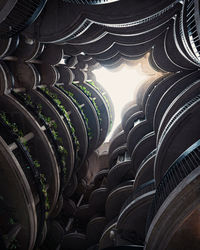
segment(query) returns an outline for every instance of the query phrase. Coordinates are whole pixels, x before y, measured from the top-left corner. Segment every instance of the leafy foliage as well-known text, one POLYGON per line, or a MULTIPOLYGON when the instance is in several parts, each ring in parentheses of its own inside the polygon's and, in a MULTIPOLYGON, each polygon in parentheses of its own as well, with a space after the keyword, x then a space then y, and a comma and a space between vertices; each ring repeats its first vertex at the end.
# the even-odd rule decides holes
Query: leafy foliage
POLYGON ((75 98, 73 93, 69 91, 65 90, 63 86, 56 86, 60 89, 65 93, 76 106, 79 110, 79 111, 81 114, 85 122, 88 134, 89 139, 90 141, 93 137, 92 135, 91 128, 89 126, 88 118, 87 117, 84 111, 82 106, 80 104, 75 98))
MULTIPOLYGON (((30 155, 30 150, 28 146, 26 141, 22 140, 22 139, 24 136, 22 131, 18 129, 16 123, 12 123, 7 117, 6 113, 4 112, 0 112, 0 117, 5 124, 10 128, 13 133, 17 138, 22 143, 24 147, 27 151, 29 155, 29 156, 33 162, 35 168, 40 168, 40 164, 37 160, 33 160, 31 154, 30 155)), ((45 177, 40 171, 39 173, 39 180, 42 187, 42 191, 45 198, 45 204, 46 216, 48 215, 49 207, 50 207, 49 203, 48 196, 47 192, 44 191, 47 190, 46 178, 45 177)), ((26 167, 29 168, 29 166, 26 167)))

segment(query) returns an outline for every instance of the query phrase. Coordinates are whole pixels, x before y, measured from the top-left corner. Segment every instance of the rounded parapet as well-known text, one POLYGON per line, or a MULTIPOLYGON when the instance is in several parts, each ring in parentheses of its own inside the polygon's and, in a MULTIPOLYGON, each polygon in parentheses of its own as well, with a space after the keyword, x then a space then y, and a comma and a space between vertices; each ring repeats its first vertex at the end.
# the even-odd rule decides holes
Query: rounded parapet
POLYGON ((105 96, 103 96, 96 86, 95 87, 94 83, 89 81, 88 83, 82 84, 74 82, 73 81, 73 85, 77 88, 82 91, 83 94, 87 96, 88 99, 92 104, 95 109, 97 115, 100 128, 100 135, 99 140, 97 146, 98 147, 102 144, 106 137, 109 129, 110 129, 112 122, 112 118, 110 114, 108 103, 110 103, 108 101, 105 96))
POLYGON ((142 162, 146 160, 146 157, 149 157, 149 155, 156 146, 156 140, 155 133, 153 132, 146 134, 137 144, 134 149, 131 156, 131 159, 134 170, 136 173, 138 170, 138 169, 142 163, 142 162))
MULTIPOLYGON (((179 72, 177 73, 168 75, 161 78, 160 78, 154 82, 153 88, 148 96, 147 96, 146 92, 145 95, 146 99, 145 110, 145 115, 147 119, 150 123, 153 123, 154 115, 156 111, 157 106, 160 100, 165 93, 171 85, 175 82, 180 79, 188 73, 185 72, 179 72)), ((151 89, 151 86, 150 87, 151 89)))
POLYGON ((56 249, 59 245, 60 247, 60 242, 61 242, 64 236, 64 230, 62 226, 60 225, 58 221, 54 220, 47 222, 47 235, 45 241, 43 245, 44 247, 50 250, 56 249))
POLYGON ((104 212, 105 208, 105 203, 108 196, 108 189, 104 187, 101 187, 92 192, 89 199, 89 203, 92 209, 99 213, 100 213, 104 212))
POLYGON ((117 218, 116 218, 109 223, 107 225, 104 230, 104 232, 103 232, 99 242, 99 249, 105 249, 103 248, 114 246, 115 242, 114 239, 116 226, 117 218))
POLYGON ((167 124, 171 118, 180 108, 181 107, 185 105, 185 103, 186 103, 199 94, 200 81, 198 80, 196 80, 196 81, 192 83, 187 87, 179 94, 178 93, 175 99, 174 99, 168 107, 164 114, 160 123, 160 124, 157 136, 157 142, 160 138, 162 133, 167 125, 167 124))
POLYGON ((107 221, 105 217, 96 216, 89 221, 87 225, 86 233, 88 240, 89 247, 90 246, 96 244, 97 244, 102 234, 107 223, 107 221))
POLYGON ((28 0, 25 2, 22 0, 15 1, 9 0, 8 1, 4 1, 1 5, 0 18, 0 37, 11 37, 15 35, 22 30, 35 21, 44 7, 47 1, 45 0, 38 0, 34 1, 34 3, 30 0, 28 0))
POLYGON ((139 111, 139 106, 136 104, 130 104, 129 103, 130 107, 126 107, 125 105, 126 110, 125 108, 122 112, 122 119, 121 124, 122 122, 122 127, 125 131, 125 128, 127 121, 132 115, 138 111, 139 111))
POLYGON ((121 131, 111 138, 111 140, 109 144, 109 152, 108 154, 110 155, 119 147, 123 145, 126 141, 126 136, 123 130, 121 131))
MULTIPOLYGON (((23 147, 22 151, 27 151, 23 153, 28 153, 29 148, 31 157, 29 158, 35 159, 35 162, 39 162, 33 164, 40 168, 45 180, 49 186, 47 191, 48 195, 49 202, 48 207, 49 205, 49 214, 51 213, 57 201, 60 187, 59 172, 58 166, 56 160, 54 153, 45 133, 41 129, 40 125, 36 121, 34 117, 14 98, 11 96, 5 96, 1 98, 1 110, 8 114, 8 119, 3 114, 3 118, 9 120, 10 116, 11 124, 15 123, 22 128, 23 136, 21 134, 21 138, 20 142, 27 144, 28 149, 24 149, 23 147), (40 151, 36 150, 36 145, 40 145, 40 151), (48 159, 48 168, 46 165, 46 159, 48 159)), ((19 143, 18 148, 22 147, 19 143)))
POLYGON ((127 138, 127 147, 130 154, 131 156, 134 150, 134 149, 140 140, 147 134, 151 132, 152 132, 152 124, 151 124, 146 120, 137 120, 134 124, 134 126, 130 131, 127 138))
POLYGON ((184 6, 182 11, 180 20, 181 36, 182 42, 189 55, 189 56, 194 62, 195 63, 199 65, 200 61, 199 60, 200 56, 200 52, 199 48, 200 42, 199 21, 200 20, 199 9, 200 8, 199 3, 197 0, 193 0, 191 1, 186 1, 184 2, 184 6))
POLYGON ((200 126, 198 117, 199 115, 199 104, 200 98, 198 94, 196 97, 192 99, 179 109, 171 118, 165 127, 161 135, 157 144, 157 152, 155 162, 155 174, 156 184, 157 186, 162 177, 170 166, 176 159, 183 152, 199 138, 198 136, 199 126, 200 126), (184 127, 180 125, 184 123, 184 127))
POLYGON ((111 168, 120 162, 123 162, 127 160, 130 160, 130 157, 127 151, 127 146, 126 144, 122 144, 124 145, 120 146, 113 151, 111 155, 109 155, 109 164, 110 168, 111 168))
POLYGON ((156 151, 156 149, 149 153, 145 158, 140 165, 137 171, 135 178, 134 188, 136 188, 145 183, 153 179, 154 177, 154 163, 156 151))
POLYGON ((105 212, 107 220, 110 221, 119 215, 121 209, 123 205, 123 204, 128 197, 133 191, 133 185, 131 182, 130 184, 126 184, 122 185, 121 183, 120 187, 116 187, 108 196, 105 205, 105 212))
POLYGON ((90 153, 99 146, 98 145, 98 144, 100 132, 100 127, 97 114, 95 109, 91 102, 83 92, 78 88, 72 84, 69 84, 71 85, 64 86, 64 90, 68 91, 69 92, 68 94, 72 96, 73 94, 73 98, 79 103, 79 109, 80 107, 84 115, 85 125, 87 129, 87 136, 89 140, 88 148, 88 152, 90 153))
POLYGON ((0 177, 1 203, 1 231, 4 227, 7 231, 2 231, 1 234, 3 234, 6 239, 6 233, 8 242, 5 242, 6 248, 3 248, 1 244, 2 249, 8 249, 9 245, 11 246, 14 237, 16 244, 17 248, 20 245, 21 250, 29 250, 33 249, 36 239, 38 227, 36 209, 33 195, 31 191, 31 188, 23 171, 17 159, 5 141, 0 136, 0 149, 1 173, 0 177), (9 221, 6 221, 7 226, 5 227, 4 223, 5 218, 9 221), (18 230, 13 231, 14 228, 18 230))
POLYGON ((24 106, 36 117, 34 118, 39 120, 45 128, 46 133, 49 140, 53 148, 60 170, 61 191, 66 186, 69 182, 70 178, 71 178, 74 167, 74 152, 72 139, 69 130, 65 124, 58 111, 54 107, 43 95, 36 90, 32 90, 27 93, 21 101, 23 100, 24 106), (65 170, 66 167, 66 172, 65 170))
POLYGON ((38 58, 41 54, 45 48, 45 45, 35 40, 30 40, 30 41, 26 38, 24 36, 20 35, 19 38, 19 44, 16 50, 14 51, 13 56, 15 56, 19 58, 24 60, 25 61, 29 61, 38 58))
POLYGON ((136 112, 132 115, 130 116, 125 125, 124 130, 128 138, 128 135, 132 128, 141 122, 144 121, 145 117, 145 115, 143 111, 138 111, 136 112))
POLYGON ((198 247, 198 240, 196 237, 197 227, 196 222, 198 221, 199 195, 199 172, 200 174, 199 164, 195 164, 196 163, 191 161, 187 163, 189 167, 191 163, 192 169, 185 172, 182 167, 173 167, 161 181, 159 189, 157 189, 154 202, 152 207, 155 208, 153 220, 149 223, 147 228, 148 230, 145 241, 146 242, 145 249, 161 249, 178 249, 181 243, 183 249, 191 248, 196 250, 198 247), (192 167, 196 165, 196 169, 192 167), (166 181, 166 177, 170 182, 166 181), (165 193, 164 198, 162 195, 165 193))
POLYGON ((162 95, 157 105, 154 115, 154 122, 153 120, 154 130, 156 134, 158 131, 159 126, 163 116, 168 107, 170 103, 172 103, 177 96, 178 95, 186 88, 187 88, 189 84, 187 83, 193 83, 198 80, 200 75, 199 71, 188 72, 184 71, 183 73, 178 73, 168 79, 172 79, 171 87, 169 83, 168 87, 162 95))
POLYGON ((135 174, 134 171, 130 158, 129 160, 127 159, 128 160, 118 162, 116 165, 111 168, 108 174, 107 179, 107 187, 111 190, 117 186, 121 183, 125 181, 134 179, 135 174))
POLYGON ((141 186, 131 194, 124 204, 121 210, 121 212, 118 218, 116 227, 117 231, 116 242, 117 240, 117 245, 123 244, 124 241, 126 241, 127 245, 134 244, 143 244, 145 237, 145 230, 147 215, 149 208, 155 193, 154 186, 154 182, 148 182, 141 186))
MULTIPOLYGON (((79 158, 78 161, 79 162, 78 167, 82 166, 83 163, 85 159, 86 155, 88 151, 88 137, 84 119, 83 118, 80 111, 77 108, 77 107, 73 101, 64 92, 57 88, 54 87, 50 89, 58 96, 58 97, 62 104, 65 108, 69 115, 71 122, 72 125, 75 131, 74 132, 77 138, 77 140, 79 143, 80 144, 76 143, 76 147, 79 147, 78 158, 79 158)), ((73 132, 73 129, 70 130, 73 132)))

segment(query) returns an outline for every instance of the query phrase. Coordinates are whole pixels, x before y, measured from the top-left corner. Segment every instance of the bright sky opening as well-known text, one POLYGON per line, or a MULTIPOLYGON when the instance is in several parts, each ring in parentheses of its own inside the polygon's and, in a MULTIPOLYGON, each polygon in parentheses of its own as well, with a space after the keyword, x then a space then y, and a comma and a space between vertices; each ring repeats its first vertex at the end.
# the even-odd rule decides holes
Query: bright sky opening
POLYGON ((115 119, 112 130, 106 139, 106 142, 109 141, 113 133, 116 128, 121 122, 121 113, 123 109, 124 106, 131 101, 133 101, 133 99, 139 86, 146 81, 149 77, 149 75, 142 72, 141 65, 142 64, 138 64, 138 65, 133 67, 127 65, 123 65, 120 69, 119 71, 112 71, 102 67, 102 68, 93 71, 96 77, 97 82, 99 82, 108 93, 110 96, 112 100, 114 106, 115 114, 115 119))

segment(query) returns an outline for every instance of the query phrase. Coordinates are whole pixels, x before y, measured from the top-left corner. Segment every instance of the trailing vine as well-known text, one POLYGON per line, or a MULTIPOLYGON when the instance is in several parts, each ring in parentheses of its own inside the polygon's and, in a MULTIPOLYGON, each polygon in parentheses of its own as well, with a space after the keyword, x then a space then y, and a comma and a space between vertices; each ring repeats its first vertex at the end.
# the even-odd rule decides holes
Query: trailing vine
POLYGON ((90 141, 93 137, 92 135, 91 128, 89 126, 89 124, 87 116, 86 116, 84 111, 82 107, 79 103, 75 98, 73 93, 69 91, 65 90, 63 86, 57 86, 59 85, 55 86, 65 93, 76 106, 79 110, 85 122, 88 134, 88 137, 90 141))
MULTIPOLYGON (((31 156, 29 147, 28 146, 26 141, 22 140, 22 139, 24 136, 22 130, 19 129, 16 124, 9 121, 5 112, 0 112, 0 116, 1 120, 5 123, 7 127, 9 127, 13 134, 16 139, 16 141, 20 142, 26 151, 34 166, 37 170, 39 179, 39 184, 40 182, 42 192, 44 197, 45 207, 45 214, 47 219, 49 209, 50 209, 49 201, 47 191, 47 184, 45 175, 43 174, 39 171, 40 165, 40 164, 37 160, 33 160, 32 156, 31 156)), ((27 169, 30 169, 29 165, 28 167, 27 165, 27 169)))
POLYGON ((88 89, 87 91, 87 88, 82 85, 78 84, 74 82, 72 83, 79 88, 89 99, 92 103, 96 111, 100 125, 102 121, 102 120, 100 111, 97 104, 96 103, 95 99, 92 97, 92 95, 88 89))
POLYGON ((58 131, 56 122, 50 117, 45 115, 44 114, 42 110, 42 105, 33 103, 31 96, 24 92, 22 93, 17 93, 13 91, 12 94, 16 97, 17 97, 19 101, 26 105, 26 108, 36 116, 46 128, 50 133, 50 135, 56 143, 55 147, 59 154, 58 161, 59 161, 62 175, 63 182, 66 182, 67 176, 67 157, 68 153, 66 149, 64 148, 62 138, 58 135, 58 131))
POLYGON ((75 129, 72 124, 70 117, 64 106, 63 106, 61 102, 58 98, 56 94, 52 93, 47 87, 39 87, 38 90, 40 91, 49 98, 50 98, 54 105, 56 105, 56 106, 61 114, 63 115, 64 119, 65 120, 67 125, 70 130, 73 142, 75 149, 75 150, 77 157, 80 149, 80 144, 78 138, 77 138, 75 129))
POLYGON ((113 125, 113 119, 111 110, 110 103, 107 97, 105 97, 107 96, 103 94, 101 89, 93 82, 95 81, 89 80, 85 81, 92 86, 97 90, 99 91, 99 92, 103 97, 107 105, 109 111, 110 117, 110 124, 109 133, 113 125))

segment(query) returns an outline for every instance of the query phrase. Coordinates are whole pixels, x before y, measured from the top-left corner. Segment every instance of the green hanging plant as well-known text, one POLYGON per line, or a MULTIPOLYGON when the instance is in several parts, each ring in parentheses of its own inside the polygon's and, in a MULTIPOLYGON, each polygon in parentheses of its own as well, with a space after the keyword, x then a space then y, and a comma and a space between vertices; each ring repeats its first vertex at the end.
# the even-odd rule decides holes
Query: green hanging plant
POLYGON ((107 105, 109 112, 110 120, 109 133, 113 125, 113 119, 111 110, 110 103, 107 97, 105 97, 107 96, 103 94, 101 89, 93 82, 95 81, 89 80, 85 81, 92 86, 101 94, 105 101, 107 105))
POLYGON ((74 144, 75 144, 75 150, 77 155, 80 149, 80 144, 78 138, 77 138, 75 129, 72 124, 70 117, 68 113, 65 109, 61 102, 58 98, 56 94, 52 93, 47 87, 40 87, 39 90, 40 90, 53 100, 53 101, 57 106, 64 116, 67 122, 68 127, 70 130, 74 144))
POLYGON ((92 96, 91 92, 88 90, 87 89, 87 88, 82 85, 78 84, 74 82, 72 83, 79 88, 89 99, 92 103, 96 111, 99 122, 101 125, 102 120, 101 115, 101 113, 99 109, 97 104, 96 103, 96 102, 92 96))
MULTIPOLYGON (((20 93, 14 93, 16 92, 12 93, 22 102, 26 105, 27 109, 31 111, 42 121, 45 126, 49 128, 53 137, 57 144, 58 152, 60 153, 61 161, 62 165, 61 168, 63 172, 64 176, 63 177, 65 182, 67 178, 67 165, 66 160, 67 162, 67 157, 68 153, 66 149, 64 148, 62 139, 58 134, 58 130, 56 122, 50 117, 48 117, 44 115, 42 106, 39 102, 39 104, 34 104, 32 100, 30 94, 29 96, 26 92, 20 93), (59 149, 61 146, 63 149, 61 152, 59 149)), ((37 164, 35 160, 35 164, 37 168, 38 164, 38 162, 37 164)))
MULTIPOLYGON (((28 146, 26 141, 22 140, 22 139, 24 136, 22 131, 18 129, 16 123, 14 123, 10 122, 5 113, 6 112, 0 112, 0 116, 1 118, 5 123, 18 138, 18 139, 22 144, 27 151, 29 155, 29 156, 33 162, 33 163, 36 168, 40 168, 40 165, 38 161, 37 160, 33 160, 31 154, 30 155, 30 150, 28 146)), ((45 198, 45 207, 46 215, 48 214, 49 208, 50 207, 49 204, 48 197, 47 193, 44 192, 45 188, 47 191, 47 187, 46 185, 42 179, 44 175, 40 173, 40 182, 42 185, 42 191, 45 198)), ((29 168, 29 166, 26 167, 29 168)))
POLYGON ((59 86, 57 85, 56 87, 62 90, 70 99, 76 106, 79 110, 85 122, 87 130, 89 140, 90 140, 94 137, 92 135, 91 128, 89 126, 89 122, 87 116, 86 116, 84 111, 82 107, 79 103, 75 98, 73 93, 69 91, 65 90, 63 86, 59 86))

